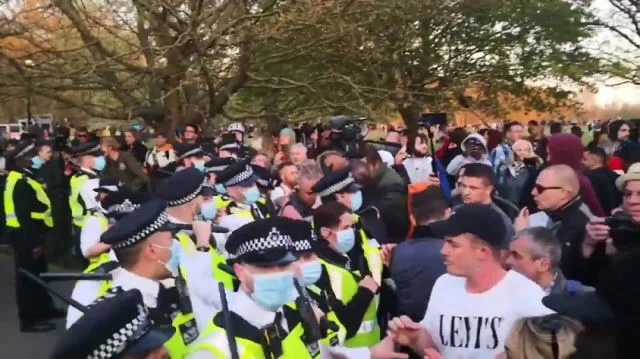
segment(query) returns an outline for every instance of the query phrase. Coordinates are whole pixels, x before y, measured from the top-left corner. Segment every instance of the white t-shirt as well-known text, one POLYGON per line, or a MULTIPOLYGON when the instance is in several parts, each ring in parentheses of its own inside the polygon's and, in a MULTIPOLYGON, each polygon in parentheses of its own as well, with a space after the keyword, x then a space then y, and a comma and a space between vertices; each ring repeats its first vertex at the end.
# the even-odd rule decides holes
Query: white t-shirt
POLYGON ((494 358, 504 351, 505 342, 511 328, 518 319, 525 317, 543 316, 554 312, 542 305, 541 299, 545 295, 542 288, 522 275, 514 271, 508 271, 504 278, 489 290, 482 293, 468 293, 465 288, 465 278, 444 274, 435 283, 424 319, 420 324, 426 328, 444 359, 475 359, 494 358))

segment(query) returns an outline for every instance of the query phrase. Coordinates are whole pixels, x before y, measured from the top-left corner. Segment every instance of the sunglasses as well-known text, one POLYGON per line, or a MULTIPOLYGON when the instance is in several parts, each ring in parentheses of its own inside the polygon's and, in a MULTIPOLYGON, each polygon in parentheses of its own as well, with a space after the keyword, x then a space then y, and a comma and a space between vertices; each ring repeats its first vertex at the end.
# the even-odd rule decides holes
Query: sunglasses
POLYGON ((548 190, 554 190, 563 189, 563 187, 557 186, 544 186, 539 184, 535 184, 534 188, 538 194, 542 194, 544 192, 548 190))
POLYGON ((88 137, 87 136, 87 134, 78 134, 77 137, 82 138, 88 137))

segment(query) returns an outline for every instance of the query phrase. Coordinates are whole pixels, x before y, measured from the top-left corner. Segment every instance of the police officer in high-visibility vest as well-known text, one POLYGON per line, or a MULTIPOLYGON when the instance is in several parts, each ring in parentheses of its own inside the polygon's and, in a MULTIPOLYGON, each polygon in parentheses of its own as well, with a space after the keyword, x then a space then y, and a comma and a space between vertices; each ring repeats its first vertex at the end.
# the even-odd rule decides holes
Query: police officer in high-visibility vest
MULTIPOLYGON (((3 198, 7 236, 13 249, 16 269, 23 268, 37 275, 47 271, 47 262, 45 254, 45 235, 53 225, 51 213, 51 203, 41 183, 37 178, 37 171, 43 163, 42 159, 36 155, 36 146, 32 143, 24 142, 19 144, 13 152, 6 154, 8 172, 3 198)), ((50 319, 64 317, 65 312, 54 307, 53 302, 46 290, 21 275, 17 275, 15 282, 20 328, 21 332, 41 332, 55 330, 55 324, 46 321, 50 319)))
POLYGON ((256 184, 261 193, 261 199, 263 199, 268 212, 273 215, 277 213, 277 207, 271 199, 270 194, 272 190, 273 190, 281 184, 281 180, 277 177, 273 176, 269 170, 265 168, 255 164, 250 164, 253 170, 256 177, 256 184))
POLYGON ((226 191, 223 185, 217 182, 217 175, 224 170, 230 165, 235 163, 237 159, 229 157, 227 158, 214 157, 205 163, 205 173, 207 174, 208 178, 210 184, 215 185, 216 191, 220 194, 224 194, 226 191))
MULTIPOLYGON (((315 251, 323 264, 323 270, 329 280, 330 290, 344 306, 335 306, 338 319, 346 327, 347 337, 345 347, 368 347, 380 342, 380 328, 377 321, 379 283, 369 269, 369 258, 363 251, 361 245, 357 241, 354 231, 354 220, 351 210, 342 204, 334 201, 322 205, 314 211, 314 230, 319 239, 315 251)), ((327 282, 323 282, 319 285, 326 286, 327 282)))
POLYGON ((294 263, 297 259, 292 252, 293 245, 291 237, 286 231, 282 216, 256 220, 241 227, 232 232, 226 244, 226 249, 234 258, 233 270, 241 283, 239 291, 228 295, 228 308, 230 313, 220 312, 215 315, 198 339, 189 349, 188 359, 220 359, 233 358, 227 339, 228 334, 235 341, 237 349, 237 358, 291 358, 302 359, 315 357, 316 352, 310 352, 303 340, 304 332, 301 325, 290 327, 283 306, 291 300, 294 292, 294 263))
POLYGON ((193 167, 189 167, 162 181, 158 186, 156 196, 167 202, 167 211, 170 223, 188 228, 180 228, 176 230, 175 237, 180 243, 182 247, 182 266, 183 274, 189 286, 194 313, 198 326, 204 328, 212 315, 220 309, 217 282, 222 282, 228 290, 234 290, 234 278, 220 268, 220 264, 226 264, 226 259, 221 252, 217 250, 218 244, 210 241, 203 245, 197 242, 192 227, 196 218, 200 221, 210 221, 215 218, 217 210, 212 196, 215 192, 208 182, 204 173, 193 167), (192 287, 192 282, 199 284, 192 287))
MULTIPOLYGON (((227 129, 228 133, 232 136, 229 142, 222 140, 226 143, 220 145, 221 157, 223 157, 222 151, 227 151, 231 150, 234 152, 231 152, 232 156, 243 159, 249 159, 255 155, 256 150, 251 147, 245 145, 245 136, 246 130, 243 124, 239 122, 237 122, 229 125, 227 129), (238 145, 232 147, 230 143, 234 142, 238 145)), ((226 136, 222 137, 225 138, 226 136)))
MULTIPOLYGON (((100 241, 101 235, 113 224, 151 199, 151 194, 144 192, 134 192, 123 188, 116 192, 105 192, 118 180, 114 178, 100 178, 100 185, 96 190, 103 198, 100 202, 100 207, 89 211, 81 236, 81 246, 84 254, 91 260, 84 273, 96 273, 103 274, 110 273, 120 267, 116 257, 109 245, 100 241)), ((83 305, 87 305, 104 295, 111 287, 111 281, 80 280, 76 282, 70 298, 83 305)), ((66 325, 67 329, 82 316, 81 312, 69 305, 66 325)))
POLYGON ((80 257, 80 235, 81 229, 84 225, 84 221, 89 209, 91 209, 91 203, 86 203, 85 198, 87 197, 86 193, 91 194, 93 188, 97 187, 97 182, 101 172, 104 168, 106 164, 106 160, 102 152, 98 143, 87 143, 70 149, 77 166, 76 170, 70 178, 70 186, 69 205, 71 210, 73 229, 74 252, 80 257))
MULTIPOLYGON (((328 328, 325 323, 321 323, 321 329, 326 336, 323 339, 323 343, 330 346, 338 346, 343 344, 346 338, 346 328, 340 323, 337 313, 339 311, 343 312, 343 317, 347 317, 344 313, 346 306, 336 298, 332 290, 329 282, 329 278, 324 269, 322 262, 313 250, 318 247, 319 243, 310 223, 304 220, 295 220, 282 217, 285 224, 285 228, 292 238, 294 246, 293 252, 297 257, 296 265, 297 269, 297 279, 300 285, 305 287, 306 293, 318 307, 326 317, 327 319, 335 324, 334 328, 328 328)), ((293 304, 288 302, 287 307, 293 304)), ((298 293, 294 292, 296 298, 298 293)))
POLYGON ((162 346, 175 334, 175 329, 170 326, 161 326, 153 322, 152 317, 145 305, 141 292, 136 289, 120 292, 113 296, 100 301, 90 306, 86 314, 61 337, 51 355, 51 359, 93 358, 108 359, 168 359, 167 351, 162 346))
MULTIPOLYGON (((141 291, 145 304, 149 308, 151 317, 154 322, 161 325, 173 325, 176 329, 176 333, 165 345, 172 358, 182 358, 188 345, 198 337, 198 330, 193 313, 191 302, 184 278, 180 275, 180 265, 182 248, 179 242, 173 237, 165 202, 158 198, 145 203, 111 227, 102 236, 100 241, 111 246, 121 267, 112 273, 112 287, 110 291, 137 289, 141 291), (165 286, 164 282, 175 282, 175 286, 165 286)), ((206 233, 207 240, 211 233, 206 233)))
POLYGON ((257 178, 247 160, 242 160, 229 166, 216 176, 216 181, 224 186, 227 194, 222 198, 222 208, 218 209, 224 212, 225 216, 220 219, 220 225, 233 230, 253 220, 266 218, 271 216, 265 198, 261 196, 260 192, 256 184, 257 178))

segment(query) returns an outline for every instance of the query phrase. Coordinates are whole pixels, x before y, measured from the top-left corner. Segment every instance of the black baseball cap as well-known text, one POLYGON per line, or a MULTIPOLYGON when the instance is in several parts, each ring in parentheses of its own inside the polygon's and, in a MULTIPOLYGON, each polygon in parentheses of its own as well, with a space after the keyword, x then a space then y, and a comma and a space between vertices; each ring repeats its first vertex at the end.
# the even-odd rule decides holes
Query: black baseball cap
POLYGON ((466 233, 472 234, 486 242, 492 246, 500 249, 505 247, 506 229, 502 217, 491 205, 477 204, 464 204, 454 209, 451 216, 445 220, 433 223, 427 226, 429 227, 434 236, 442 238, 457 236, 466 233))

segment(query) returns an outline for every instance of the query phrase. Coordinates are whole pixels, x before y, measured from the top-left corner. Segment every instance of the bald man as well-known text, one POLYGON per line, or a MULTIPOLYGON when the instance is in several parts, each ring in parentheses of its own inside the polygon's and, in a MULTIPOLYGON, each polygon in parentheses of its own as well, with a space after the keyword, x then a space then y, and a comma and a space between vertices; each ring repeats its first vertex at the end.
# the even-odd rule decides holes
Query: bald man
MULTIPOLYGON (((581 247, 585 236, 585 228, 592 214, 579 196, 579 180, 575 172, 571 167, 564 165, 553 165, 542 171, 537 178, 532 194, 539 209, 545 213, 548 219, 544 226, 552 230, 557 238, 562 242, 562 250, 561 269, 568 279, 576 280, 592 287, 597 279, 598 273, 593 273, 594 266, 589 264, 590 259, 585 259, 582 255, 581 247)), ((602 247, 601 252, 596 256, 595 260, 607 259, 602 247)), ((528 215, 524 209, 520 217, 525 217, 528 215)))

